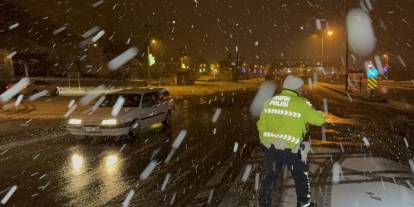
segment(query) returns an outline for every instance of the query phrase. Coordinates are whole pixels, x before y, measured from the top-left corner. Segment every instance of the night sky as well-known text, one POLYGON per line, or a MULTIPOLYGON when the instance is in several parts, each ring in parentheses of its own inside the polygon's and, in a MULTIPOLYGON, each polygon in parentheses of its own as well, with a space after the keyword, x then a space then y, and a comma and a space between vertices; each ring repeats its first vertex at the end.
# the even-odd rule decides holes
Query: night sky
MULTIPOLYGON (((273 59, 282 57, 293 58, 317 58, 320 53, 320 39, 314 37, 321 32, 316 29, 315 23, 316 19, 324 19, 329 21, 329 27, 335 31, 333 38, 326 40, 327 57, 341 57, 344 53, 344 37, 345 1, 321 0, 304 1, 280 0, 180 0, 176 1, 156 0, 122 1, 106 0, 100 5, 93 7, 98 1, 71 0, 65 1, 35 0, 14 0, 18 5, 27 11, 31 16, 46 22, 49 32, 67 24, 66 34, 57 34, 61 35, 73 34, 71 43, 75 43, 82 33, 94 26, 99 26, 107 31, 104 37, 107 41, 113 34, 112 42, 119 48, 127 48, 132 46, 143 47, 145 38, 149 31, 143 24, 161 25, 151 29, 154 37, 162 41, 164 49, 171 53, 182 50, 193 56, 203 57, 212 62, 216 62, 224 58, 228 49, 234 53, 236 45, 246 61, 254 61, 267 62, 273 59)), ((378 42, 375 53, 381 54, 385 52, 395 54, 399 54, 408 62, 412 61, 413 53, 413 22, 414 0, 371 0, 374 9, 370 12, 378 42)), ((360 1, 349 0, 350 8, 359 7, 360 1)), ((57 35, 50 38, 58 38, 57 35)))

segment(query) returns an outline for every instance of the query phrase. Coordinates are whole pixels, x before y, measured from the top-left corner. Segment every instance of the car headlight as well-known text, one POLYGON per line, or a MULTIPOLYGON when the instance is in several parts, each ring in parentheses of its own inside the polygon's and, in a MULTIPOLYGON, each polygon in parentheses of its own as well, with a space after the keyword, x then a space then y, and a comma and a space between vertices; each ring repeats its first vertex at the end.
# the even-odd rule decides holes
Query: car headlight
POLYGON ((106 119, 108 120, 103 120, 101 123, 101 125, 116 125, 117 123, 117 119, 106 119))
POLYGON ((82 122, 82 120, 80 119, 69 119, 68 124, 73 125, 80 125, 82 122))

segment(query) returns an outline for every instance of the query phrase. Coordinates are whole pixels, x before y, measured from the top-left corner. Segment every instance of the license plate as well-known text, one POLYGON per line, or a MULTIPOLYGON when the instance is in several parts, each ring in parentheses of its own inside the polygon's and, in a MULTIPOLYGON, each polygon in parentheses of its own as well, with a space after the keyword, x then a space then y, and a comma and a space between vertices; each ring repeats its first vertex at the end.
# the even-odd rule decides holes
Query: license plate
POLYGON ((98 130, 100 128, 98 127, 83 127, 83 131, 88 132, 94 132, 98 130))

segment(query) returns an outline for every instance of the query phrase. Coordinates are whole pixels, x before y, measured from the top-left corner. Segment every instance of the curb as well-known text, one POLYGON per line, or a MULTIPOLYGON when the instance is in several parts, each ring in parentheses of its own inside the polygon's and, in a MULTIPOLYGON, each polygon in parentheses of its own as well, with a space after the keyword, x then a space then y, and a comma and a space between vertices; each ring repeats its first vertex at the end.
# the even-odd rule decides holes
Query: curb
POLYGON ((319 85, 330 90, 341 94, 347 96, 348 94, 361 100, 370 102, 381 103, 388 103, 388 100, 384 98, 377 96, 368 96, 368 97, 353 93, 347 93, 341 90, 335 89, 325 85, 319 85))

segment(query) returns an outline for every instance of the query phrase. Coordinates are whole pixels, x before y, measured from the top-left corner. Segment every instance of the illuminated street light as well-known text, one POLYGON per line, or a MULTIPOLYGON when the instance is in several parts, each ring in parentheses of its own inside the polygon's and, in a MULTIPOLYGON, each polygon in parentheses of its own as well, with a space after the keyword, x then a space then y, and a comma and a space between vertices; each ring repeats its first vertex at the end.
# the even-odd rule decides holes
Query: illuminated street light
POLYGON ((152 44, 156 44, 159 42, 155 39, 149 39, 149 42, 147 44, 147 61, 148 59, 147 71, 148 85, 150 85, 151 81, 151 73, 150 69, 153 64, 155 64, 155 60, 154 55, 153 57, 151 53, 150 55, 150 48, 152 44))
MULTIPOLYGON (((321 65, 323 68, 324 58, 324 32, 321 32, 321 65)), ((326 34, 327 34, 328 37, 332 37, 334 35, 334 31, 332 30, 327 30, 326 34)))
POLYGON ((385 64, 388 65, 389 63, 389 55, 385 54, 383 54, 383 58, 385 59, 385 64))
POLYGON ((188 67, 183 63, 182 62, 181 67, 182 69, 186 69, 188 67))

